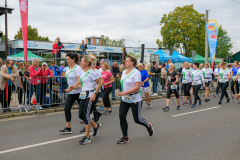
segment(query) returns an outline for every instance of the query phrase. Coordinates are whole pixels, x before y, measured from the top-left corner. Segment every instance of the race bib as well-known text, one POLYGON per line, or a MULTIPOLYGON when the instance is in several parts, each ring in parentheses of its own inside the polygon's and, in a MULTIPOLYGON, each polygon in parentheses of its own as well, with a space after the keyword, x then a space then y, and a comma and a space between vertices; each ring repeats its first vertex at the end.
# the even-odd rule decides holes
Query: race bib
POLYGON ((86 99, 86 94, 87 96, 86 91, 81 91, 80 94, 79 98, 82 99, 86 99))
POLYGON ((219 83, 220 82, 221 83, 225 83, 226 81, 226 79, 220 79, 219 83))
POLYGON ((208 79, 204 79, 204 82, 207 83, 208 83, 208 79))
POLYGON ((124 96, 123 97, 123 101, 129 103, 131 103, 131 96, 130 95, 126 95, 124 96))
POLYGON ((183 85, 184 84, 187 84, 188 82, 188 80, 182 80, 183 85))
POLYGON ((172 90, 177 89, 177 85, 171 85, 171 88, 172 90))
POLYGON ((232 79, 235 79, 236 77, 237 76, 233 76, 232 79))
POLYGON ((197 81, 193 81, 192 84, 193 85, 197 85, 198 84, 197 81))

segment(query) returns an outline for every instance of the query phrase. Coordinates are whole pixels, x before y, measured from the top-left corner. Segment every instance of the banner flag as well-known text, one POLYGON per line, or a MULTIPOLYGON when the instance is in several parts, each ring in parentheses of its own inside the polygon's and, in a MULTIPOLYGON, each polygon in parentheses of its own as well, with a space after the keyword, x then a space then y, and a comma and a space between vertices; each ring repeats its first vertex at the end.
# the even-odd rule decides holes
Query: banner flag
POLYGON ((26 76, 27 64, 27 41, 28 25, 28 0, 19 0, 20 11, 21 17, 22 34, 23 42, 24 53, 25 67, 25 74, 26 76))
POLYGON ((216 20, 212 19, 211 20, 210 19, 206 25, 207 33, 207 34, 209 46, 210 55, 211 59, 211 66, 213 70, 214 68, 215 57, 217 45, 218 35, 218 24, 216 20))

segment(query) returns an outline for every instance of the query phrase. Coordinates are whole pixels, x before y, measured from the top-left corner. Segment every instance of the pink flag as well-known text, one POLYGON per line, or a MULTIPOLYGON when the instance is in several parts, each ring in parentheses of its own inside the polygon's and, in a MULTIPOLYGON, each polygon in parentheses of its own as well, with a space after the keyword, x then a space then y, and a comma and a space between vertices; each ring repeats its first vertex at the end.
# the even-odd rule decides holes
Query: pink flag
POLYGON ((26 76, 27 64, 27 40, 28 24, 28 0, 19 0, 20 11, 21 17, 22 32, 23 42, 24 53, 25 67, 25 74, 26 76))

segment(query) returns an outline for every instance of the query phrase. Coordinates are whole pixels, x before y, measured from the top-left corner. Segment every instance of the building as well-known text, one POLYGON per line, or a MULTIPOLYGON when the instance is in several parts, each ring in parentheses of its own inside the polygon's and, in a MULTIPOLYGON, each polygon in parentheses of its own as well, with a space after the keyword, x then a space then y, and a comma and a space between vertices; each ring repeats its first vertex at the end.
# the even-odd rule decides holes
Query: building
POLYGON ((234 63, 234 61, 240 61, 240 51, 237 52, 231 56, 232 57, 228 59, 230 59, 229 62, 230 63, 234 63))
POLYGON ((89 45, 102 45, 102 38, 101 37, 93 36, 89 36, 91 37, 87 37, 86 40, 86 44, 89 45))

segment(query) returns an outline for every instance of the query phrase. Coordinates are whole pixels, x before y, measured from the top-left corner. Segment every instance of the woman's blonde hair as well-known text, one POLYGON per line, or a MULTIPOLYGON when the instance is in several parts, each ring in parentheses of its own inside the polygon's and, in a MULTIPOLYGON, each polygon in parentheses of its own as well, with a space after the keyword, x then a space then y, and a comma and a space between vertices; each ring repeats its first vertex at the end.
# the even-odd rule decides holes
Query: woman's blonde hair
POLYGON ((210 67, 210 63, 209 62, 205 62, 204 65, 208 65, 208 67, 210 67))
POLYGON ((37 59, 33 59, 32 64, 34 66, 40 61, 37 59))
POLYGON ((97 60, 95 56, 94 55, 90 55, 90 58, 95 65, 97 62, 97 60))
POLYGON ((183 63, 189 65, 189 63, 190 62, 186 61, 183 63))
POLYGON ((168 65, 174 68, 176 66, 172 63, 171 63, 168 65))
POLYGON ((109 69, 109 67, 107 63, 105 63, 101 65, 107 69, 109 69))
POLYGON ((146 68, 147 71, 150 71, 152 64, 151 63, 147 63, 146 68))
POLYGON ((89 65, 90 68, 93 64, 93 62, 89 55, 86 55, 82 57, 86 60, 84 61, 90 64, 89 65))
POLYGON ((20 68, 24 63, 23 62, 19 62, 18 65, 18 69, 20 69, 20 68))
POLYGON ((200 63, 199 66, 200 69, 204 68, 203 67, 203 63, 200 63))

